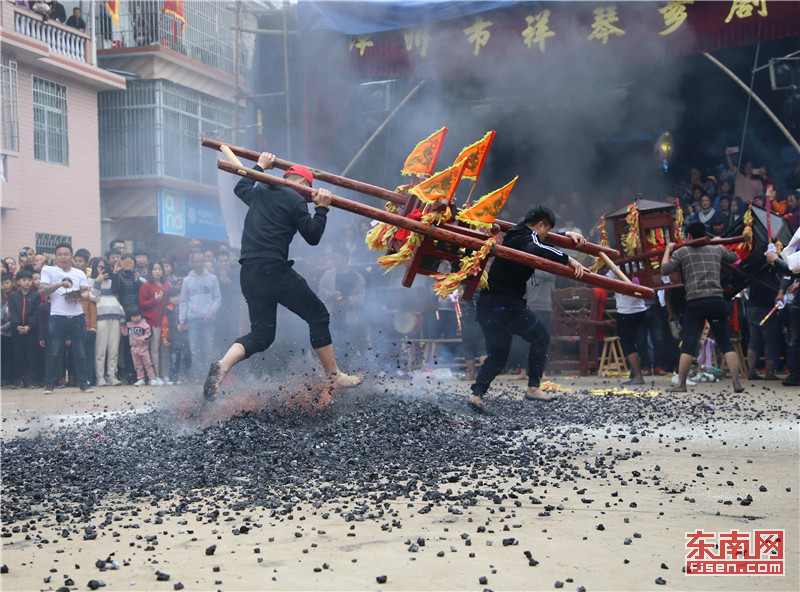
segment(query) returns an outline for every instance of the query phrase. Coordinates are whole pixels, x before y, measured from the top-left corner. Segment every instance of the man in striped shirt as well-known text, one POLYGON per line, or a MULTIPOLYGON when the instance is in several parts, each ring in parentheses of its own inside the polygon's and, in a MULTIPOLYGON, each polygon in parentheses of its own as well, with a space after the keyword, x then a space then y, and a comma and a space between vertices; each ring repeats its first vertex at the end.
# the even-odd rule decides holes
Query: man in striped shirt
MULTIPOLYGON (((682 316, 683 331, 678 374, 678 384, 672 388, 672 392, 687 392, 686 381, 706 319, 709 323, 717 345, 723 353, 732 376, 735 393, 744 391, 739 381, 739 369, 738 358, 728 335, 727 318, 727 308, 721 284, 721 263, 735 263, 737 257, 734 252, 720 245, 703 244, 695 246, 684 246, 676 249, 676 244, 669 242, 666 247, 662 260, 661 272, 665 277, 680 268, 686 292, 686 309, 682 316)), ((707 236, 704 224, 700 221, 687 225, 686 233, 690 239, 699 239, 707 236)))

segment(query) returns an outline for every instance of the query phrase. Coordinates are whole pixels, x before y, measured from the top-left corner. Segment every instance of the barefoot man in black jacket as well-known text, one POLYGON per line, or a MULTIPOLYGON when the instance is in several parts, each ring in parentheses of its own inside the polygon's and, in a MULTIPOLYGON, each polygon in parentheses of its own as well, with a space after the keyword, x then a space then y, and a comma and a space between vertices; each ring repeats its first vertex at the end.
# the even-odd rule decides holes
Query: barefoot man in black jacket
MULTIPOLYGON (((532 268, 505 259, 495 258, 488 273, 488 289, 481 291, 477 305, 477 318, 485 337, 488 356, 481 367, 468 402, 469 407, 478 413, 488 413, 483 403, 483 398, 495 377, 501 372, 507 361, 513 334, 518 335, 530 344, 528 363, 528 388, 524 398, 531 400, 551 401, 555 398, 539 389, 550 341, 549 332, 525 303, 526 284, 534 272, 532 268)), ((575 278, 581 278, 588 270, 577 261, 554 247, 541 243, 555 224, 555 215, 547 207, 539 206, 528 211, 523 221, 510 229, 503 238, 503 245, 573 267, 575 278)), ((584 237, 578 233, 565 232, 578 247, 586 243, 584 237)))
MULTIPOLYGON (((251 333, 237 339, 220 361, 212 363, 204 387, 204 397, 212 401, 217 395, 221 381, 236 363, 268 348, 275 340, 277 307, 280 304, 299 316, 309 324, 311 342, 333 386, 348 388, 360 384, 364 377, 347 375, 339 370, 334 354, 329 326, 330 316, 325 306, 300 275, 292 269, 293 261, 288 260, 289 245, 297 231, 309 245, 318 245, 325 229, 332 194, 326 189, 317 189, 312 196, 316 212, 311 216, 304 198, 290 188, 262 184, 243 177, 235 186, 235 193, 248 207, 242 236, 240 285, 249 309, 251 333)), ((285 172, 284 178, 311 187, 314 175, 305 167, 296 164, 285 172)), ((254 169, 260 171, 272 168, 276 156, 262 152, 254 169)))

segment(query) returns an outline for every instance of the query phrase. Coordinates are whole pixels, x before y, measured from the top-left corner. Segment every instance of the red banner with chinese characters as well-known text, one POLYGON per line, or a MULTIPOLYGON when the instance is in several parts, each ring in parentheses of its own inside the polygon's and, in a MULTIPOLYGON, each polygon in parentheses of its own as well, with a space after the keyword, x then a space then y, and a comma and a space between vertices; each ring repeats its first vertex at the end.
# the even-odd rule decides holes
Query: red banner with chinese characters
POLYGON ((594 2, 523 3, 454 20, 377 33, 350 36, 348 45, 351 73, 365 76, 412 76, 433 70, 439 78, 481 74, 501 61, 524 59, 526 65, 533 65, 559 55, 560 50, 584 51, 588 57, 597 52, 624 52, 627 57, 642 60, 710 51, 800 34, 800 2, 781 2, 773 0, 685 1, 604 3, 594 2))

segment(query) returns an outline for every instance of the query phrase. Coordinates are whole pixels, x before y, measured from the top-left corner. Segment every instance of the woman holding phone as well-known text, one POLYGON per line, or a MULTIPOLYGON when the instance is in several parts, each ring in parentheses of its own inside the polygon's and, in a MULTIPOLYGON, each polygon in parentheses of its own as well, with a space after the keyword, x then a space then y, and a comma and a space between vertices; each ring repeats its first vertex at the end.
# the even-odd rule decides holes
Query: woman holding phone
POLYGON ((97 319, 96 324, 95 342, 93 351, 97 386, 115 386, 121 384, 116 375, 120 341, 119 320, 124 318, 124 311, 116 295, 114 284, 115 277, 109 274, 108 264, 106 260, 98 257, 91 260, 91 273, 88 280, 90 291, 90 300, 96 304, 97 319))

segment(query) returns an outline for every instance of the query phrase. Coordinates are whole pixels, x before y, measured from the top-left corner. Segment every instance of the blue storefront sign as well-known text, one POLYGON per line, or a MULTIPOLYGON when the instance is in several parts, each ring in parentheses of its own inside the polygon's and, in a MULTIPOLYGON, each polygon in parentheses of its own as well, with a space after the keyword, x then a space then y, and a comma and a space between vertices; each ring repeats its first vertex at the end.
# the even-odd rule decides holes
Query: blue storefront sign
POLYGON ((218 201, 213 198, 204 198, 179 191, 161 188, 159 192, 158 201, 158 212, 159 232, 165 234, 222 241, 226 240, 226 231, 218 201))

